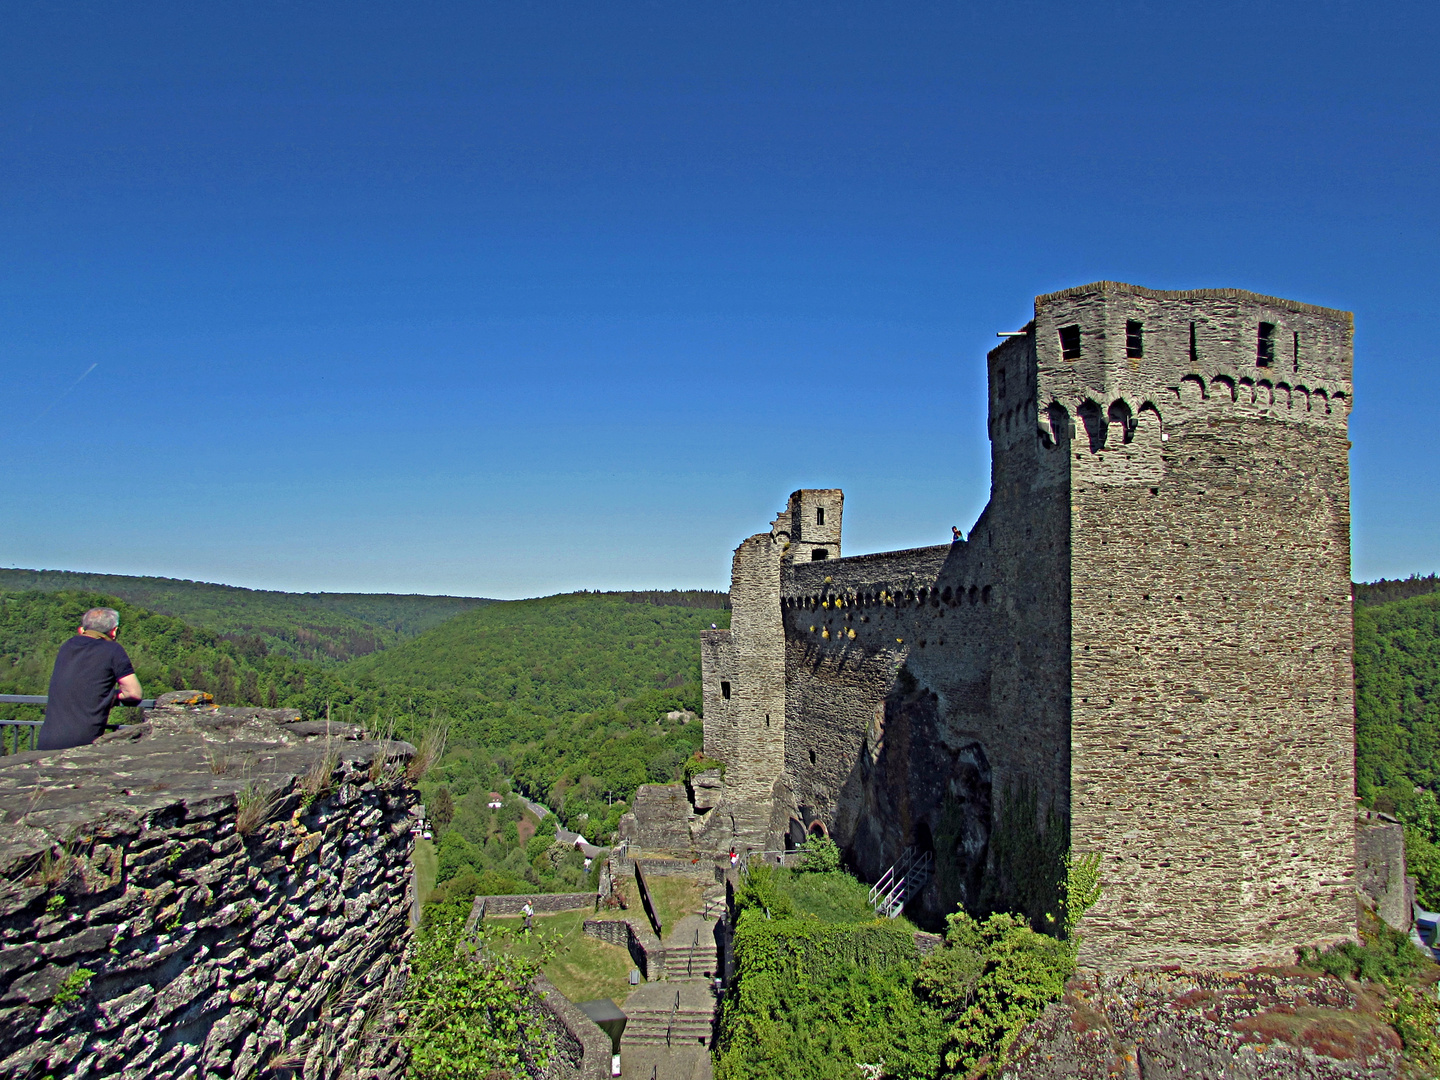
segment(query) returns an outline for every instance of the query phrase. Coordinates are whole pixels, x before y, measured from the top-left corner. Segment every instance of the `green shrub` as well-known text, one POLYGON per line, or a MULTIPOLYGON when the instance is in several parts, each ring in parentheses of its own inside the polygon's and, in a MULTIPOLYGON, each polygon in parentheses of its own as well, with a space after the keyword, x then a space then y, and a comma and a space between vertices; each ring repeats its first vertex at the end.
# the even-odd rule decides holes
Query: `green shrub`
POLYGON ((777 879, 784 872, 762 863, 750 864, 740 882, 740 886, 735 893, 735 902, 738 910, 742 912, 749 909, 763 913, 766 918, 779 919, 786 918, 794 914, 794 906, 787 892, 782 889, 777 879))
POLYGON ((840 869, 840 850, 831 837, 811 835, 799 849, 805 854, 799 869, 808 873, 831 873, 840 869))
POLYGON ((980 922, 960 910, 948 918, 945 944, 920 960, 911 925, 903 920, 877 919, 868 908, 866 887, 843 872, 793 873, 764 865, 753 866, 736 891, 738 916, 734 942, 736 981, 723 1014, 715 1074, 722 1080, 851 1080, 865 1072, 909 1078, 988 1074, 1000 1066, 1019 1032, 1059 996, 1075 965, 1080 917, 1098 897, 1098 855, 1063 858, 1064 877, 1049 888, 1061 900, 1060 912, 1045 921, 1066 931, 1065 940, 1035 932, 1021 914, 994 914, 980 922), (816 909, 838 911, 838 919, 816 917, 816 909))
POLYGON ((1073 943, 1036 933, 1022 917, 1009 914, 993 914, 980 923, 961 911, 948 917, 947 946, 926 960, 920 984, 948 1010, 967 1002, 947 1031, 943 1057, 947 1066, 967 1074, 985 1064, 1000 1062, 1021 1030, 1040 1015, 1048 1004, 1061 996, 1066 981, 1074 971, 1075 951, 1073 943))
POLYGON ((463 905, 430 905, 412 950, 410 975, 403 1004, 408 1020, 403 1037, 411 1054, 409 1075, 417 1080, 478 1080, 495 1075, 539 1075, 553 1055, 553 1039, 539 1016, 535 996, 527 985, 549 958, 548 954, 520 958, 500 949, 489 949, 483 936, 468 937, 463 929, 467 910, 463 905))
POLYGON ((1408 936, 1393 929, 1374 916, 1364 920, 1361 927, 1362 944, 1345 942, 1324 951, 1302 948, 1299 952, 1299 966, 1330 974, 1340 978, 1379 980, 1409 978, 1419 973, 1427 963, 1424 954, 1409 941, 1408 936))

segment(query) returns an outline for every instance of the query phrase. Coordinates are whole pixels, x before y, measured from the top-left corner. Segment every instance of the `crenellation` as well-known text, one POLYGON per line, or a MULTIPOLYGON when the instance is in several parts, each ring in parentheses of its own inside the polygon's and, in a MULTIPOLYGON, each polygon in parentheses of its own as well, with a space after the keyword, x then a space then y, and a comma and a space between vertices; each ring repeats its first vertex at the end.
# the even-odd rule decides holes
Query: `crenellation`
POLYGON ((1350 314, 1234 290, 1157 291, 1105 282, 1036 298, 1034 321, 988 354, 988 428, 992 442, 992 499, 963 542, 841 558, 838 489, 796 491, 770 530, 736 549, 732 632, 702 643, 708 753, 729 763, 721 796, 704 829, 709 843, 777 847, 820 829, 837 838, 852 868, 873 881, 909 847, 934 851, 937 876, 909 908, 923 922, 955 908, 1017 907, 1040 923, 1058 902, 1051 882, 1065 849, 1101 855, 1105 896, 1087 919, 1086 964, 1272 962, 1354 934, 1353 702, 1350 669, 1348 463, 1353 321, 1350 314), (721 672, 731 672, 732 698, 718 698, 721 672))

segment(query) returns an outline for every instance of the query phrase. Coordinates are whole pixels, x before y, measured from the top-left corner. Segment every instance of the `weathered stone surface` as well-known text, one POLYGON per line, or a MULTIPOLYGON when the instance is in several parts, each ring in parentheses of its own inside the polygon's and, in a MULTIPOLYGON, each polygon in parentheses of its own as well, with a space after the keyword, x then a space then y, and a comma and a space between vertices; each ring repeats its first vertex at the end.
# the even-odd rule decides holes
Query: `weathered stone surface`
POLYGON ((682 850, 691 846, 690 821, 693 809, 682 784, 644 784, 637 789, 632 805, 632 812, 623 817, 619 831, 623 839, 642 848, 652 847, 670 850, 682 850))
POLYGON ((1401 1051, 1399 1038, 1386 1022, 1382 1003, 1328 976, 1269 970, 1219 973, 1171 970, 1083 976, 1070 981, 1065 998, 1022 1034, 1013 1057, 1001 1073, 1002 1080, 1105 1080, 1117 1076, 1138 1076, 1158 1080, 1204 1077, 1220 1080, 1387 1080, 1400 1077, 1401 1051))
POLYGON ((1364 811, 1357 816, 1356 845, 1356 865, 1357 887, 1375 903, 1377 914, 1392 927, 1403 932, 1409 929, 1412 919, 1414 888, 1405 875, 1404 828, 1398 821, 1376 812, 1364 811))
POLYGON ((840 491, 799 490, 767 531, 743 541, 733 556, 731 629, 702 634, 706 753, 727 762, 721 799, 691 822, 702 850, 779 848, 818 828, 835 836, 852 867, 873 881, 909 847, 934 852, 937 870, 911 911, 934 922, 957 904, 1019 906, 1039 918, 1056 906, 1028 880, 1056 874, 1035 860, 1067 848, 1101 855, 1103 896, 1088 918, 1082 961, 1098 965, 1288 962, 1297 948, 1354 937, 1353 687, 1350 660, 1348 432, 1353 328, 1350 314, 1227 289, 1163 293, 1110 282, 1036 298, 1034 322, 987 356, 993 494, 967 538, 933 547, 839 559, 840 491))
POLYGON ((408 923, 411 789, 369 781, 375 755, 404 758, 414 751, 407 744, 366 742, 353 730, 314 731, 285 710, 217 709, 199 702, 154 709, 145 722, 70 751, 13 755, 0 763, 0 1027, 0 1080, 41 1071, 144 1078, 252 1076, 276 1046, 305 1044, 314 1075, 334 1076, 348 1059, 364 1077, 395 1076, 404 1063, 394 1038, 370 1039, 400 988, 408 923), (328 752, 338 755, 329 789, 310 799, 298 789, 313 763, 328 752), (351 1013, 330 1017, 321 1008, 347 985, 374 986, 351 1013), (237 801, 268 791, 268 811, 243 834, 237 830, 237 801), (303 992, 287 999, 292 984, 255 974, 288 967, 303 992), (345 855, 322 838, 346 836, 345 855), (308 855, 291 861, 313 836, 308 855), (353 936, 333 941, 348 925, 353 936))

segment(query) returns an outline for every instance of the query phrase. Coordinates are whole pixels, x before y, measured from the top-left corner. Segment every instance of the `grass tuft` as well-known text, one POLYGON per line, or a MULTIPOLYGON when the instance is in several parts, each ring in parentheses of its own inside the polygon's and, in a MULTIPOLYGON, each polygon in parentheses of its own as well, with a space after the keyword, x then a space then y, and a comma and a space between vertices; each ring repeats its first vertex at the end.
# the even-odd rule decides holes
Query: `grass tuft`
POLYGON ((273 814, 276 804, 276 793, 252 783, 248 788, 236 794, 236 833, 242 836, 249 835, 259 828, 273 814))

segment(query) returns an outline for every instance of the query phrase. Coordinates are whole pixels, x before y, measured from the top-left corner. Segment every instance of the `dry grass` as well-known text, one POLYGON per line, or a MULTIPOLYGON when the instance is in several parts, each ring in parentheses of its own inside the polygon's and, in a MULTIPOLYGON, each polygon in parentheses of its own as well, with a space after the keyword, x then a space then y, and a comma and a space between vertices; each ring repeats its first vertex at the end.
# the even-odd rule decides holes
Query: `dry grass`
POLYGON ((276 797, 274 792, 253 784, 236 795, 236 833, 242 836, 248 835, 260 827, 275 811, 276 797))
POLYGON ((326 753, 319 759, 311 764, 301 781, 300 788, 307 806, 330 791, 334 771, 339 759, 338 752, 327 748, 326 753))
POLYGON ((221 776, 227 775, 233 767, 234 763, 228 754, 220 750, 210 750, 206 749, 205 756, 210 770, 214 775, 221 776))
POLYGON ((405 773, 407 780, 412 784, 418 782, 440 758, 443 754, 448 734, 448 725, 437 723, 427 730, 423 735, 416 753, 410 760, 405 773))
POLYGON ((370 783, 384 785, 394 779, 396 774, 388 748, 394 738, 395 720, 393 713, 388 719, 383 733, 377 732, 373 740, 380 744, 380 749, 372 759, 368 770, 370 783))
POLYGON ((65 882, 76 868, 76 859, 66 846, 57 846, 43 852, 26 878, 29 884, 53 889, 65 882))

